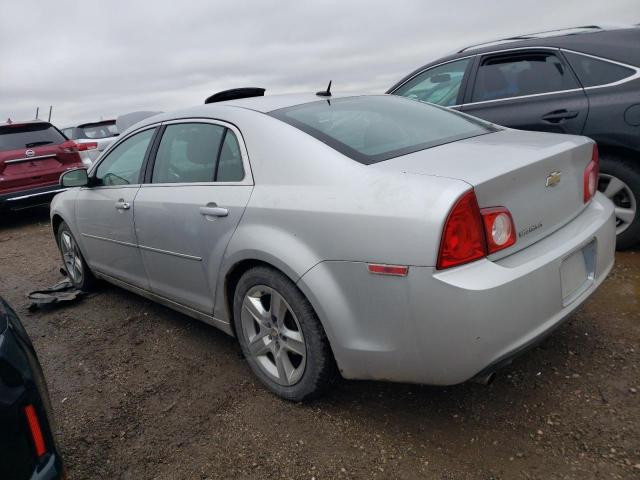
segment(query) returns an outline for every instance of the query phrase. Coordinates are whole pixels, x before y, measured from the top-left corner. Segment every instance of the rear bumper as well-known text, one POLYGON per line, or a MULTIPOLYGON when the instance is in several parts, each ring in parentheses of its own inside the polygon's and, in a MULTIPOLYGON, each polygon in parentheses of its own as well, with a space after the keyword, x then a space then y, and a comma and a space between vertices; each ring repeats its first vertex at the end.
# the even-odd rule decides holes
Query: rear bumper
POLYGON ((588 207, 577 217, 558 231, 521 251, 497 261, 484 260, 443 271, 430 267, 410 267, 408 277, 390 277, 368 274, 366 264, 355 262, 321 262, 301 278, 299 285, 310 300, 324 325, 342 374, 347 378, 386 380, 443 385, 457 384, 498 366, 516 353, 534 344, 556 327, 591 295, 613 267, 615 246, 615 223, 612 204, 599 193, 588 207), (592 274, 573 290, 567 291, 566 274, 564 292, 561 269, 566 269, 564 262, 575 253, 580 254, 586 246, 590 258, 592 274))
POLYGON ((26 208, 49 203, 54 196, 58 193, 65 191, 66 189, 57 184, 48 186, 14 192, 7 194, 0 194, 0 210, 18 210, 26 208))

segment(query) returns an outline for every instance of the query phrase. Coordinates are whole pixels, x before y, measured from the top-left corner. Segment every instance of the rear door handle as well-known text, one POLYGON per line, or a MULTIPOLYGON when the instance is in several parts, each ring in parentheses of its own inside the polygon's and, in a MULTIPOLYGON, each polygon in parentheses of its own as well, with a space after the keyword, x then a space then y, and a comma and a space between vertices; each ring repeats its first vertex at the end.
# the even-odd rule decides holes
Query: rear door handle
POLYGON ((207 217, 227 217, 229 212, 227 208, 219 207, 218 208, 217 204, 212 202, 204 206, 199 208, 200 214, 207 217))
POLYGON ((569 111, 565 109, 553 111, 542 116, 542 119, 550 123, 558 123, 564 120, 571 119, 577 117, 579 113, 578 111, 569 111))
POLYGON ((130 209, 130 203, 127 202, 122 199, 119 199, 115 204, 115 208, 118 210, 126 210, 130 209))

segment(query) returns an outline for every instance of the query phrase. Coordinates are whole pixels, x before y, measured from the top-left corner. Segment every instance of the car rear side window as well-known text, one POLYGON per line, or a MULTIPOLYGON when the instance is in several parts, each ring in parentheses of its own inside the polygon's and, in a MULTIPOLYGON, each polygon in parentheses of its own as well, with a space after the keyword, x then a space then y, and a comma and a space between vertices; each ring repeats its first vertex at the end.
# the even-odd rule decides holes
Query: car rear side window
POLYGON ((567 90, 579 87, 576 80, 566 66, 556 55, 549 53, 529 53, 515 55, 511 54, 485 58, 482 62, 478 70, 472 94, 472 102, 486 101, 567 90))
POLYGON ((244 170, 242 160, 241 150, 236 137, 232 131, 227 129, 223 143, 220 151, 220 155, 217 168, 216 181, 221 182, 235 182, 243 180, 244 176, 244 170))
POLYGON ((589 87, 603 85, 616 82, 631 76, 636 72, 633 69, 603 60, 580 54, 565 51, 564 55, 584 87, 589 87))
POLYGON ((215 165, 226 128, 219 125, 204 123, 180 123, 167 126, 162 137, 156 156, 152 177, 152 183, 181 183, 210 182, 214 181, 215 165))
POLYGON ((438 66, 429 69, 415 76, 393 92, 395 94, 422 101, 437 104, 443 106, 452 106, 457 104, 461 85, 465 72, 470 61, 470 58, 454 61, 438 66))
POLYGON ((58 144, 65 142, 66 138, 54 127, 48 123, 31 123, 33 124, 5 125, 0 127, 0 150, 13 150, 38 147, 43 145, 58 144))
POLYGON ((96 179, 100 181, 103 185, 110 186, 134 184, 140 183, 139 181, 141 168, 148 150, 156 128, 150 128, 127 138, 112 149, 104 159, 99 164, 96 171, 96 179))
POLYGON ((483 121, 468 117, 451 110, 393 95, 385 95, 373 96, 364 96, 329 99, 271 111, 270 115, 305 132, 354 160, 364 164, 371 164, 439 145, 492 132, 496 129, 483 121))

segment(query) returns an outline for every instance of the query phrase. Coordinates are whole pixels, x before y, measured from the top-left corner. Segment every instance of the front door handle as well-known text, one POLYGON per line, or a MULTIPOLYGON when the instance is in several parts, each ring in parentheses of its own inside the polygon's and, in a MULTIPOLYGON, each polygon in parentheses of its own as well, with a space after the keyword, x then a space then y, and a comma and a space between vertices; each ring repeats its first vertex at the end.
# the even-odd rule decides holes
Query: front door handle
POLYGON ((118 210, 126 210, 130 209, 130 203, 125 201, 122 198, 115 203, 115 208, 118 210))
POLYGON ((207 217, 227 217, 229 212, 227 208, 219 207, 216 203, 212 202, 204 206, 199 208, 200 214, 207 217))
POLYGON ((565 109, 553 111, 542 116, 542 120, 551 123, 559 123, 565 120, 574 118, 578 116, 579 112, 577 111, 569 111, 565 109))

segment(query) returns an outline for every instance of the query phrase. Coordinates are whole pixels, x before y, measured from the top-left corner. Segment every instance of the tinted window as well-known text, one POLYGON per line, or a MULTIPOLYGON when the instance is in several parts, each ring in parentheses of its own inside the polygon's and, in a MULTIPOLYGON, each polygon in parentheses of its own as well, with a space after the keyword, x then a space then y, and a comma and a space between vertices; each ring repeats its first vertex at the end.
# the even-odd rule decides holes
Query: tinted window
POLYGON ((131 136, 116 146, 98 166, 96 173, 96 178, 102 181, 102 185, 120 185, 135 184, 139 183, 140 171, 148 148, 154 133, 155 129, 152 128, 131 136))
POLYGON ((98 139, 111 137, 118 134, 115 122, 111 123, 97 124, 87 125, 78 128, 79 132, 79 138, 92 139, 98 139))
POLYGON ((45 145, 62 143, 66 141, 63 135, 56 129, 48 123, 32 123, 34 124, 11 125, 0 126, 0 150, 9 150, 29 148, 45 145))
POLYGON ((167 126, 164 133, 157 152, 152 177, 152 183, 176 183, 199 182, 210 182, 214 180, 215 166, 225 128, 217 125, 202 123, 182 123, 167 126))
POLYGON ((67 128, 62 130, 62 132, 67 138, 71 139, 75 139, 74 133, 74 129, 72 126, 71 128, 67 128))
POLYGON ((483 101, 566 90, 579 87, 574 78, 557 56, 545 53, 527 54, 527 55, 492 57, 483 61, 479 68, 473 92, 472 101, 483 101))
POLYGON ((220 153, 216 180, 220 182, 230 182, 241 181, 244 177, 244 172, 240 148, 236 137, 231 130, 227 130, 220 153))
POLYGON ((271 115, 300 129, 360 163, 369 164, 449 142, 492 132, 494 129, 484 122, 464 116, 455 112, 431 105, 392 95, 364 96, 324 100, 272 111, 271 115))
POLYGON ((444 106, 451 106, 458 103, 458 97, 462 80, 466 69, 470 59, 463 59, 442 65, 429 69, 410 80, 392 93, 427 102, 433 103, 444 106))
POLYGON ((621 80, 634 74, 634 70, 609 62, 582 55, 569 52, 564 52, 565 56, 584 87, 603 85, 621 80))

